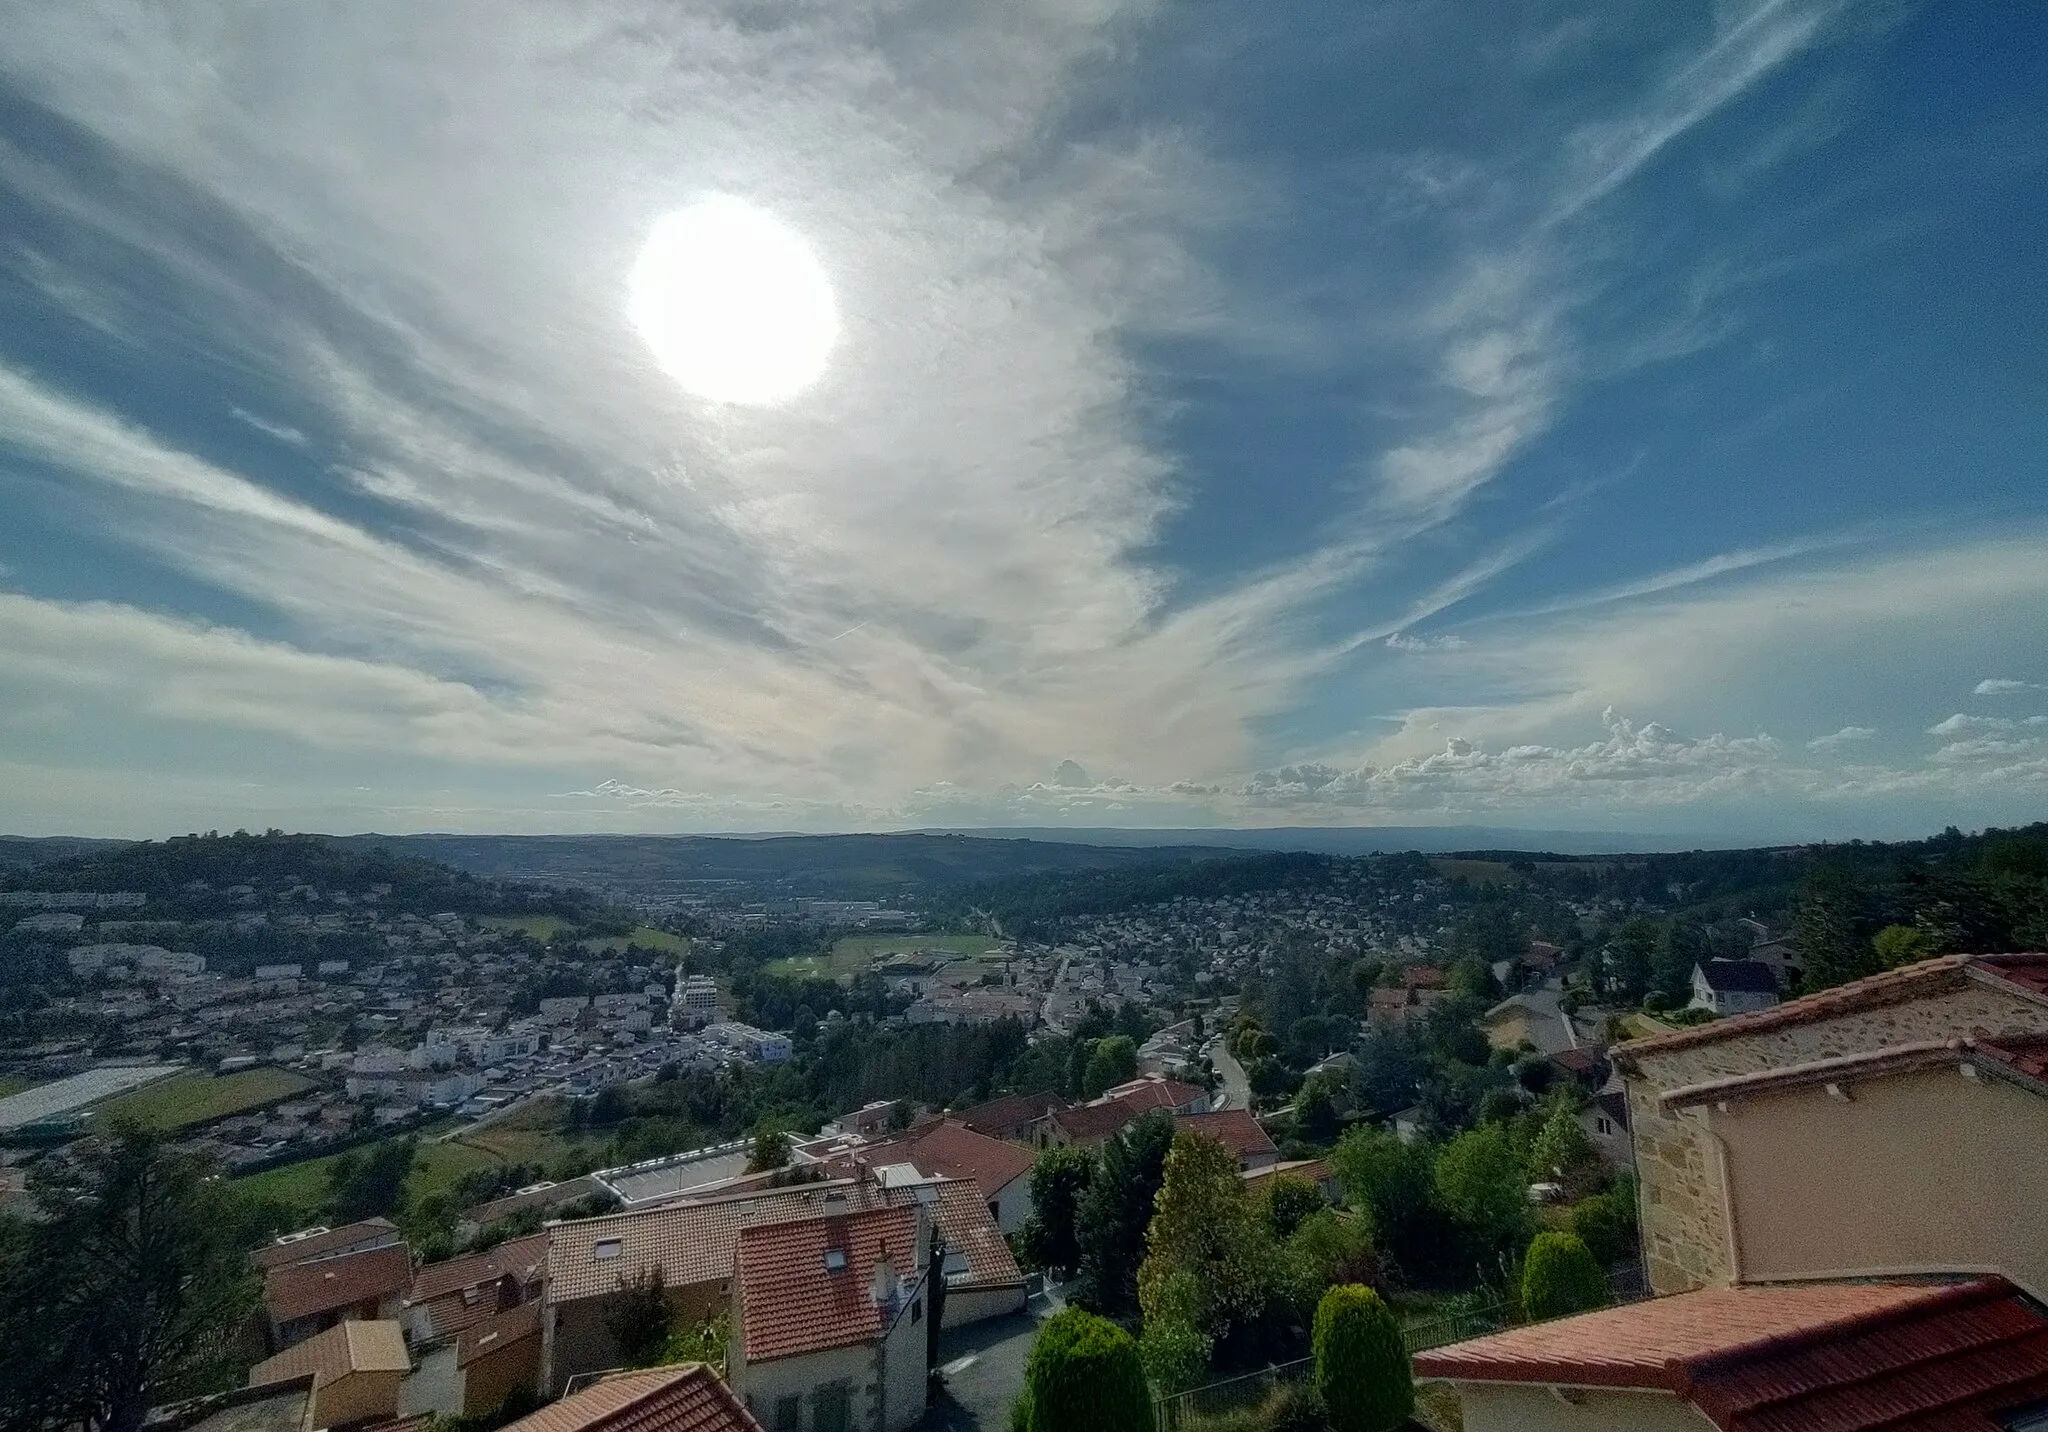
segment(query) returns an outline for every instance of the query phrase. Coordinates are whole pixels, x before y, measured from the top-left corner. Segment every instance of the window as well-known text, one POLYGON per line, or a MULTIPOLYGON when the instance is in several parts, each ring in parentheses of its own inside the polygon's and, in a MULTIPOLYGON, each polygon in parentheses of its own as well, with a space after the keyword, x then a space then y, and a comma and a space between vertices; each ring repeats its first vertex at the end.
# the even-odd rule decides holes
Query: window
POLYGON ((796 1395, 778 1397, 774 1405, 773 1432, 800 1432, 800 1397, 796 1395))
POLYGON ((593 1246, 593 1258, 599 1261, 615 1259, 621 1256, 623 1244, 620 1238, 599 1239, 593 1246))
POLYGON ((819 1389, 813 1396, 813 1432, 850 1432, 850 1392, 846 1382, 837 1382, 819 1389))
POLYGON ((1613 1135, 1614 1131, 1614 1124, 1607 1118, 1602 1116, 1596 1118, 1596 1131, 1603 1136, 1613 1135))
POLYGON ((911 1321, 913 1325, 920 1323, 922 1315, 921 1299, 913 1302, 911 1313, 911 1321))

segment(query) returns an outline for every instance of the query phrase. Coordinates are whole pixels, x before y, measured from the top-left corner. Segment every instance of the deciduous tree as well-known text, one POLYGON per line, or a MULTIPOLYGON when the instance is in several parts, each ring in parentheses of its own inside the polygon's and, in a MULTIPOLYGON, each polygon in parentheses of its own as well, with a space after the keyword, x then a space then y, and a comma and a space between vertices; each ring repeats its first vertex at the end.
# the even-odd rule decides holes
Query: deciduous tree
POLYGON ((1062 1277, 1071 1272, 1080 1259, 1078 1224, 1080 1206, 1095 1173, 1095 1159, 1088 1150, 1072 1147, 1056 1147, 1043 1150, 1034 1161, 1031 1176, 1032 1211, 1020 1235, 1024 1250, 1031 1262, 1062 1277))

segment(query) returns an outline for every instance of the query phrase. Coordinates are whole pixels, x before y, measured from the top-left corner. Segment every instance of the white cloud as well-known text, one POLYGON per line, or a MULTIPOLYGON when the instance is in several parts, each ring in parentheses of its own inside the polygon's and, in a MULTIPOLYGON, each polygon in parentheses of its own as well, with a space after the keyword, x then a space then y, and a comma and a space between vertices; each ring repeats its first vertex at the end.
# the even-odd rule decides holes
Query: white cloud
POLYGON ((1973 689, 1973 694, 1981 696, 2011 694, 2024 691, 2048 689, 2042 684, 2006 678, 1987 678, 1979 682, 1973 689))
POLYGON ((1879 734, 1875 728, 1851 725, 1842 727, 1834 733, 1813 739, 1807 743, 1807 749, 1817 751, 1832 751, 1854 743, 1861 743, 1869 740, 1879 734))
POLYGON ((1957 713, 1928 728, 1927 734, 1947 737, 1977 733, 2008 732, 2024 727, 2048 725, 2048 716, 2033 716, 2025 718, 1988 717, 1962 713, 1957 713))

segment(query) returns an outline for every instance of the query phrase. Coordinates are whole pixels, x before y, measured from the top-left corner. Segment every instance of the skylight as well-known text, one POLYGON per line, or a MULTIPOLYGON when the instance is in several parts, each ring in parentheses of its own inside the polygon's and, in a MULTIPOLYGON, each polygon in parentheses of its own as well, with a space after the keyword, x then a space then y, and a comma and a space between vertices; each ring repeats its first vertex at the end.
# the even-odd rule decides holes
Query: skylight
POLYGON ((840 1271, 845 1269, 847 1265, 847 1253, 842 1249, 832 1248, 824 1251, 824 1265, 828 1271, 840 1271))

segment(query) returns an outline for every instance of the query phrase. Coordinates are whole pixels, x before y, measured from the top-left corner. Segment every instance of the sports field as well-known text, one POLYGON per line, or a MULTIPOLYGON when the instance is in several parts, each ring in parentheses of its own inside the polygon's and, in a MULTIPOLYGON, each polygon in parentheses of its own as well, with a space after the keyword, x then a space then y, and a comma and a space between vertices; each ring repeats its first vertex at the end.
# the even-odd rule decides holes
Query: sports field
POLYGON ((124 1117, 169 1132, 206 1123, 282 1100, 311 1087, 310 1081, 288 1070, 264 1067, 220 1077, 195 1073, 179 1075, 110 1100, 101 1109, 102 1119, 124 1117))
POLYGON ((765 967, 768 972, 791 977, 829 978, 845 982, 872 964, 900 955, 926 955, 944 953, 960 958, 973 958, 987 953, 998 943, 992 937, 973 934, 880 934, 841 936, 828 954, 776 960, 765 967))

